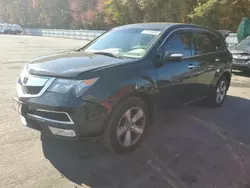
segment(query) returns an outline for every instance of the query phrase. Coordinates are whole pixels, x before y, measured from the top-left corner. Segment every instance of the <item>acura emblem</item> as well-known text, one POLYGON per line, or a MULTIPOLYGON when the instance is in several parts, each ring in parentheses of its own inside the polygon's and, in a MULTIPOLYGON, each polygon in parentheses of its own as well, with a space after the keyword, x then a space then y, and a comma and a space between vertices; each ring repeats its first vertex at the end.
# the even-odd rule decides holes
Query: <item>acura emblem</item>
POLYGON ((28 80, 28 77, 24 77, 23 82, 25 84, 27 84, 28 80))

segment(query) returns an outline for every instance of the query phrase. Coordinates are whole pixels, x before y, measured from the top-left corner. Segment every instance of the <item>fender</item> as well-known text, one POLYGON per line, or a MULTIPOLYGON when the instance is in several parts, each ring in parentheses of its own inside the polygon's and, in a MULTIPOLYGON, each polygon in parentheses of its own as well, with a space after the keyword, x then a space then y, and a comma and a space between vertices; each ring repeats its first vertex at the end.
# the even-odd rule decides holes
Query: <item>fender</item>
POLYGON ((232 73, 231 64, 227 64, 221 67, 218 67, 216 70, 214 78, 211 84, 212 87, 215 87, 217 83, 217 82, 222 75, 225 74, 229 75, 230 81, 231 82, 232 73))
POLYGON ((158 94, 158 89, 156 84, 153 80, 148 77, 143 77, 139 79, 135 79, 128 81, 127 81, 119 85, 119 87, 114 89, 109 95, 106 100, 105 100, 102 102, 105 107, 111 112, 114 107, 122 100, 127 97, 132 95, 136 95, 136 93, 143 93, 151 97, 153 97, 157 92, 158 94))

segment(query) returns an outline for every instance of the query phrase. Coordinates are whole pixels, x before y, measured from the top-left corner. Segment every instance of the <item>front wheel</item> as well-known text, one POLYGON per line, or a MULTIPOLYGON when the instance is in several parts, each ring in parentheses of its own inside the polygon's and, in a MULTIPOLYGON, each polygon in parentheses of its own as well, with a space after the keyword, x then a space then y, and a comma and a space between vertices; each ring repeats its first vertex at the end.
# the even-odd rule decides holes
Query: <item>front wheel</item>
POLYGON ((145 103, 139 98, 134 97, 123 101, 113 110, 115 110, 111 115, 108 127, 103 136, 103 141, 105 145, 108 149, 117 153, 125 153, 129 152, 138 147, 144 135, 149 121, 149 116, 148 109, 145 103))
POLYGON ((218 81, 215 87, 213 88, 211 93, 207 100, 207 105, 211 107, 218 107, 222 105, 226 97, 228 88, 229 86, 229 80, 224 76, 222 76, 218 81))

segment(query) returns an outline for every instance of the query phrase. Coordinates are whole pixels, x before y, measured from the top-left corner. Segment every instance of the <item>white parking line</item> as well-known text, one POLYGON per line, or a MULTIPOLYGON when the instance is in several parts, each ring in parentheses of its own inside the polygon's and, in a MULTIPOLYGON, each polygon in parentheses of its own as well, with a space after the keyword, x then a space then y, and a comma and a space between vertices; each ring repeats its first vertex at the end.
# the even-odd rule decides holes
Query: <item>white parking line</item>
POLYGON ((183 187, 184 188, 189 188, 180 180, 179 179, 169 168, 167 168, 163 161, 158 158, 157 156, 147 145, 143 144, 143 146, 154 159, 160 164, 163 169, 164 167, 164 170, 167 170, 167 173, 164 174, 161 170, 162 169, 159 169, 154 166, 150 163, 149 163, 151 168, 159 173, 166 181, 175 188, 179 188, 183 187), (177 183, 178 185, 178 186, 176 185, 177 183))

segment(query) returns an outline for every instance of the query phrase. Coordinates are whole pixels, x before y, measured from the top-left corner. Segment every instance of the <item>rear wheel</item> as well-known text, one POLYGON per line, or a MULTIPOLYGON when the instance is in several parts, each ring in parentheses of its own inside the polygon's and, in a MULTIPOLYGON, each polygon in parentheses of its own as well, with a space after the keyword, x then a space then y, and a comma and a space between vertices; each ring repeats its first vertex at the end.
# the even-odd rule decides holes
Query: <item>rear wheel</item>
POLYGON ((103 141, 105 145, 108 149, 117 153, 126 153, 131 151, 140 145, 140 143, 143 138, 145 134, 146 129, 148 125, 149 116, 148 109, 145 103, 141 99, 133 97, 123 101, 119 104, 115 110, 111 115, 108 127, 103 136, 103 141))
POLYGON ((213 107, 218 107, 222 105, 226 97, 228 88, 229 86, 229 80, 224 76, 222 76, 218 81, 215 87, 213 88, 211 93, 209 97, 208 97, 206 102, 208 106, 213 107))

